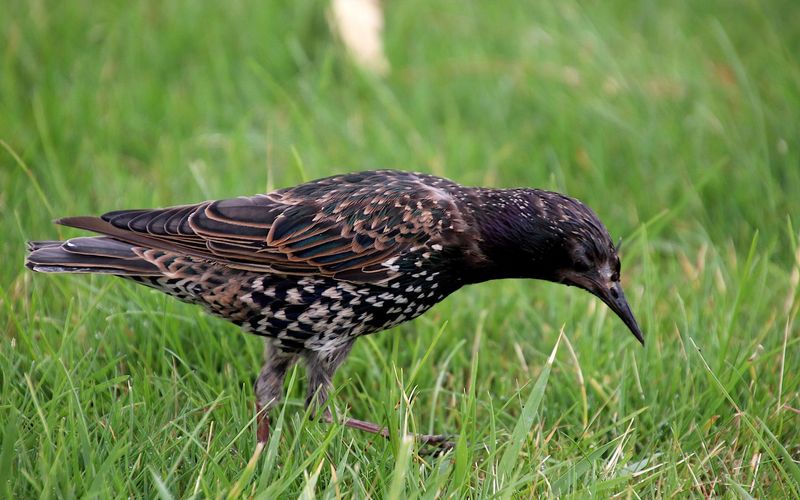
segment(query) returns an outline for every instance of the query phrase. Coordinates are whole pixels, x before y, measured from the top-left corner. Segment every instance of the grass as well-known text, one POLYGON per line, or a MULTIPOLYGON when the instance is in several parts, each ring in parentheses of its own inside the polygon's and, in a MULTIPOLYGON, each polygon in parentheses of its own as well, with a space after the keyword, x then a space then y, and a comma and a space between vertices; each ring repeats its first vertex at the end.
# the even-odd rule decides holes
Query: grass
POLYGON ((0 22, 0 250, 5 259, 0 269, 0 433, 0 497, 411 497, 668 496, 797 497, 800 493, 800 338, 798 331, 800 172, 800 13, 792 1, 639 2, 387 2, 386 46, 394 71, 382 80, 355 70, 328 31, 322 2, 52 2, 12 0, 0 22), (594 207, 615 236, 623 237, 623 283, 648 340, 642 349, 608 310, 587 294, 546 283, 510 281, 468 287, 410 324, 361 340, 337 377, 336 409, 385 422, 394 433, 389 441, 376 440, 352 430, 309 422, 303 412, 303 372, 292 371, 275 436, 258 459, 250 462, 254 441, 252 381, 260 365, 260 341, 189 306, 113 278, 33 275, 22 267, 24 241, 79 234, 50 224, 56 216, 99 213, 122 207, 159 206, 258 192, 337 172, 380 167, 415 169, 485 186, 534 186, 565 191, 594 207), (427 457, 405 435, 410 431, 457 433, 459 445, 445 457, 427 457))

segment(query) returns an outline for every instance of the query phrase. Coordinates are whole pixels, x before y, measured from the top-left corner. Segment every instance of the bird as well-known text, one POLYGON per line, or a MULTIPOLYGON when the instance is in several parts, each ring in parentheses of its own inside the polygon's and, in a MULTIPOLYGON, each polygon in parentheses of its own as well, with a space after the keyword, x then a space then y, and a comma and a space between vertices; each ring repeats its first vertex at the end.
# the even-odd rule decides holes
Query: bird
MULTIPOLYGON (((586 204, 562 194, 541 189, 468 187, 435 175, 396 170, 372 170, 332 176, 261 194, 155 209, 116 210, 100 216, 63 217, 55 223, 99 234, 60 241, 29 241, 26 267, 42 273, 93 273, 113 275, 154 288, 185 302, 196 304, 264 339, 264 362, 254 383, 257 444, 267 443, 270 435, 269 412, 281 402, 286 373, 296 362, 304 362, 307 374, 306 408, 325 422, 333 421, 327 402, 334 375, 359 338, 414 319, 462 287, 492 280, 517 278, 549 281, 584 289, 606 303, 643 346, 645 340, 620 284, 621 260, 606 227, 586 204)), ((361 430, 388 436, 386 427, 373 422, 348 418, 339 423, 361 430)), ((444 435, 418 436, 423 443, 452 447, 444 435)))

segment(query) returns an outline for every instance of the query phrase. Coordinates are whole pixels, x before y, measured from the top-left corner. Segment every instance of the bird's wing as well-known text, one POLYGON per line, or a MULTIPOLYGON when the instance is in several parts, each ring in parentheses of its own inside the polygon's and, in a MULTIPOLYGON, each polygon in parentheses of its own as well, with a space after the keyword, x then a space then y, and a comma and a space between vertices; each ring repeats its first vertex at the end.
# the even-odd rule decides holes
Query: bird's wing
POLYGON ((204 202, 199 204, 151 210, 126 210, 110 212, 99 218, 82 217, 62 219, 61 223, 103 233, 132 243, 178 251, 219 262, 235 268, 285 274, 330 276, 349 281, 377 283, 392 277, 399 270, 394 264, 398 257, 411 248, 435 244, 446 231, 463 231, 465 225, 449 192, 429 180, 441 179, 388 171, 377 171, 333 177, 262 195, 204 202))

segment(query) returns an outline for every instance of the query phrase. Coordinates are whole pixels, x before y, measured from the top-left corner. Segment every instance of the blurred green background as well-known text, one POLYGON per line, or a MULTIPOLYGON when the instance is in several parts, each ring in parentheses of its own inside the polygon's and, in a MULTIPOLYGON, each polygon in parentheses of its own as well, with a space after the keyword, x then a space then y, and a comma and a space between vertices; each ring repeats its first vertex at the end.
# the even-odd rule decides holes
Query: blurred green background
POLYGON ((0 355, 0 496, 120 496, 389 496, 672 495, 795 496, 800 494, 800 367, 797 322, 800 254, 797 243, 800 196, 800 12, 795 1, 551 2, 385 1, 385 51, 393 69, 383 78, 358 69, 330 30, 327 1, 124 2, 9 0, 0 19, 0 253, 0 323, 4 327, 0 355), (444 457, 424 457, 397 437, 383 443, 349 430, 309 423, 302 417, 302 370, 289 390, 283 432, 261 459, 246 467, 253 443, 251 384, 260 364, 260 341, 189 306, 112 278, 34 275, 23 268, 24 241, 80 234, 51 224, 55 217, 137 207, 163 206, 261 192, 338 172, 391 167, 428 172, 474 185, 539 187, 563 191, 593 206, 615 237, 623 237, 623 283, 649 342, 642 350, 617 320, 587 294, 550 284, 509 281, 482 285, 459 292, 418 321, 361 341, 337 377, 337 406, 360 418, 373 417, 396 429, 448 432, 464 437, 456 451, 444 457), (561 342, 535 421, 516 434, 523 405, 563 327, 568 343, 561 342), (500 458, 519 438, 523 449, 512 463, 500 458))

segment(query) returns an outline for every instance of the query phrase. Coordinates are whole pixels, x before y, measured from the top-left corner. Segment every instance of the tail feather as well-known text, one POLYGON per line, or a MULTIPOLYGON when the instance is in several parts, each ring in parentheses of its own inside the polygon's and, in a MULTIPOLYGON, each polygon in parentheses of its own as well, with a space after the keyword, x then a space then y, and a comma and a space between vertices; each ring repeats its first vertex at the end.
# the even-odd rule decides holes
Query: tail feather
POLYGON ((59 246, 64 243, 63 241, 49 240, 44 240, 40 241, 27 241, 27 248, 28 252, 32 252, 41 248, 53 246, 59 246))
POLYGON ((133 245, 109 237, 102 236, 98 237, 84 237, 76 238, 65 241, 32 241, 27 243, 29 252, 25 264, 29 269, 39 272, 70 273, 101 273, 128 276, 156 276, 162 274, 157 266, 141 257, 135 250, 133 245))

